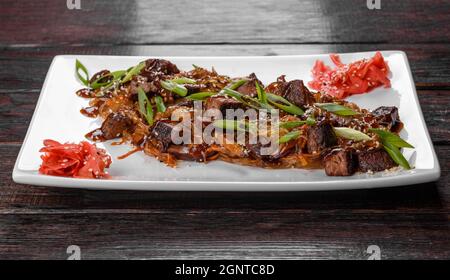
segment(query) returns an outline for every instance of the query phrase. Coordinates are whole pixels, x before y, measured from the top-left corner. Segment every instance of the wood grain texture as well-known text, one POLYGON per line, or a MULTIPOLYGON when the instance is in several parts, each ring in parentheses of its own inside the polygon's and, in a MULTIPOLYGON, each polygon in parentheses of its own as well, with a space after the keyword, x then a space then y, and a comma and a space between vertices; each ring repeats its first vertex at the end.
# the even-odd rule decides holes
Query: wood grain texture
POLYGON ((410 62, 415 82, 418 87, 423 89, 435 87, 450 89, 450 44, 419 44, 415 45, 405 44, 323 44, 315 45, 280 44, 259 44, 255 45, 159 45, 147 46, 143 45, 129 46, 94 46, 83 47, 75 46, 53 47, 11 47, 0 50, 0 61, 2 65, 0 69, 0 91, 40 90, 47 71, 54 56, 63 54, 110 55, 166 56, 214 56, 279 55, 317 54, 338 52, 342 53, 381 50, 400 50, 405 51, 410 62))
POLYGON ((82 1, 82 10, 68 10, 65 1, 55 0, 25 1, 4 0, 0 3, 0 17, 2 21, 0 41, 3 45, 22 44, 44 45, 65 44, 122 44, 189 43, 196 44, 219 43, 349 43, 407 43, 450 42, 450 19, 448 15, 450 3, 444 0, 426 1, 415 0, 401 1, 383 1, 381 10, 369 10, 366 5, 366 0, 349 0, 345 1, 331 0, 312 0, 260 1, 256 0, 236 1, 206 0, 191 1, 187 0, 171 1, 144 0, 128 1, 113 0, 107 1, 82 1))
POLYGON ((354 191, 291 193, 196 193, 132 192, 128 191, 108 192, 33 187, 14 184, 5 170, 11 170, 20 144, 0 145, 3 164, 0 174, 1 182, 0 202, 0 259, 33 258, 66 258, 65 248, 74 243, 82 248, 82 256, 87 259, 130 258, 284 258, 333 258, 356 259, 366 258, 365 249, 372 244, 380 245, 383 259, 446 259, 450 257, 449 220, 450 191, 447 183, 450 178, 450 146, 438 146, 437 151, 443 173, 441 180, 436 183, 405 187, 354 191))

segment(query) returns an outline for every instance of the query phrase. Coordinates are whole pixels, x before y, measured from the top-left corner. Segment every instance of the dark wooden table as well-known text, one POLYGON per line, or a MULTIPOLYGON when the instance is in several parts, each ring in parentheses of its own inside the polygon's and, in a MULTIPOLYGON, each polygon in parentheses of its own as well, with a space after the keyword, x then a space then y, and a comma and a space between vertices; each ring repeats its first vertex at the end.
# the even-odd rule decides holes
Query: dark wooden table
POLYGON ((379 245, 382 259, 450 259, 450 174, 450 1, 395 1, 381 0, 381 10, 368 10, 365 0, 335 1, 320 0, 289 1, 224 1, 220 0, 196 1, 119 1, 81 0, 81 10, 68 10, 64 0, 1 0, 0 8, 0 259, 20 259, 67 258, 66 249, 71 244, 81 246, 82 258, 259 258, 325 258, 366 259, 368 245, 379 245), (363 51, 368 50, 404 50, 409 58, 424 115, 441 164, 442 176, 438 182, 413 186, 370 190, 298 193, 198 193, 124 192, 68 190, 15 184, 11 178, 12 169, 23 140, 45 76, 53 56, 63 54, 168 55, 276 55, 363 51))

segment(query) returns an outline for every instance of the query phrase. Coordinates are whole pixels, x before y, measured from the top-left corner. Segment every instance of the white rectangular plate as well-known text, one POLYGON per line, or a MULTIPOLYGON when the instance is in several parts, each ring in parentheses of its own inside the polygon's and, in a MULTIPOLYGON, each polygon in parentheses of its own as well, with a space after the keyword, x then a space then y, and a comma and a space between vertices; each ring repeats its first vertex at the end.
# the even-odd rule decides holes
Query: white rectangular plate
MULTIPOLYGON (((211 162, 207 164, 188 162, 181 162, 178 168, 169 168, 157 160, 142 153, 136 153, 124 160, 117 160, 117 156, 124 154, 132 148, 128 145, 112 146, 108 143, 98 144, 113 156, 113 163, 109 172, 113 177, 109 180, 75 179, 41 175, 37 171, 41 162, 39 150, 42 146, 44 139, 52 139, 62 142, 78 142, 84 139, 84 134, 102 125, 100 121, 84 117, 78 111, 88 105, 88 100, 75 96, 75 91, 82 87, 75 77, 75 59, 80 59, 92 74, 103 69, 117 70, 125 69, 149 57, 87 56, 77 56, 67 55, 55 57, 48 73, 26 137, 15 165, 13 176, 14 182, 27 184, 73 188, 129 190, 178 191, 300 191, 356 189, 416 184, 437 180, 440 175, 440 168, 421 111, 411 73, 405 53, 398 51, 384 51, 383 54, 390 65, 392 89, 379 88, 370 93, 352 97, 348 99, 364 108, 373 109, 383 105, 390 106, 397 106, 404 126, 401 136, 413 145, 416 149, 404 151, 405 156, 415 168, 409 171, 381 172, 374 174, 359 174, 349 177, 328 177, 323 170, 309 170, 295 169, 273 170, 235 165, 218 161, 211 162)), ((287 80, 296 79, 311 80, 310 71, 317 59, 323 60, 328 64, 332 64, 328 55, 299 55, 293 56, 250 57, 164 57, 177 65, 180 69, 189 70, 194 64, 209 68, 213 66, 219 73, 231 76, 245 76, 254 71, 262 82, 266 84, 277 79, 280 74, 286 74, 287 80)), ((342 61, 348 62, 373 56, 374 52, 341 54, 342 61)))

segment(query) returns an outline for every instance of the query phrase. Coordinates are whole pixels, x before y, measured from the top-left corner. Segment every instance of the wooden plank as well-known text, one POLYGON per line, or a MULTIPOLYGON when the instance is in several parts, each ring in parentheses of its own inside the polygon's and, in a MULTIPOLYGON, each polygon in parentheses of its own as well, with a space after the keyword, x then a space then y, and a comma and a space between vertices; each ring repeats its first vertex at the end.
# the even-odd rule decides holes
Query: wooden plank
POLYGON ((440 158, 443 175, 440 181, 435 184, 424 184, 416 186, 370 190, 310 193, 204 193, 123 192, 67 190, 16 185, 10 181, 10 171, 19 145, 0 145, 2 160, 0 174, 2 184, 0 192, 0 259, 20 259, 67 258, 66 247, 74 244, 80 246, 83 259, 107 258, 132 259, 150 258, 154 259, 175 258, 201 259, 206 258, 248 258, 269 259, 273 258, 322 259, 364 259, 369 256, 364 252, 368 246, 374 244, 381 248, 383 259, 448 259, 450 255, 448 234, 450 195, 449 185, 450 173, 449 146, 438 146, 437 151, 440 158))
MULTIPOLYGON (((39 95, 39 91, 23 92, 5 92, 0 90, 0 142, 21 142, 24 138, 30 122, 39 95)), ((450 90, 419 90, 418 93, 423 113, 433 142, 437 144, 450 144, 450 117, 448 113, 448 104, 450 104, 450 90)))
POLYGON ((216 56, 273 55, 317 54, 321 53, 371 51, 376 50, 402 50, 407 53, 416 84, 419 88, 450 88, 450 44, 426 44, 412 45, 380 44, 376 45, 358 44, 346 45, 342 44, 324 45, 284 45, 190 45, 124 46, 74 47, 39 48, 8 48, 0 51, 0 60, 3 65, 0 69, 0 91, 4 92, 15 91, 36 90, 40 89, 53 57, 62 54, 83 54, 92 55, 96 54, 109 55, 170 56, 216 56))
POLYGON ((368 10, 365 0, 334 1, 330 0, 305 0, 301 2, 290 0, 280 2, 275 0, 265 1, 254 0, 229 2, 220 0, 194 1, 185 0, 177 1, 122 1, 118 0, 104 1, 82 1, 82 10, 68 10, 65 1, 53 0, 25 1, 3 0, 0 4, 0 17, 3 21, 0 37, 1 45, 23 44, 42 45, 75 44, 145 44, 176 43, 180 44, 231 43, 351 43, 359 42, 368 43, 407 43, 450 42, 450 18, 448 14, 450 3, 442 0, 424 1, 417 0, 401 1, 383 1, 381 10, 368 10))
POLYGON ((348 213, 314 211, 301 213, 296 212, 288 214, 281 212, 271 214, 249 211, 242 213, 235 213, 226 211, 193 213, 120 214, 99 214, 4 215, 0 216, 0 259, 67 259, 66 248, 71 245, 78 245, 81 249, 81 257, 87 259, 258 259, 367 259, 366 249, 370 245, 379 245, 383 259, 449 259, 448 221, 443 214, 422 214, 412 215, 403 211, 380 213, 368 212, 356 214, 348 213))

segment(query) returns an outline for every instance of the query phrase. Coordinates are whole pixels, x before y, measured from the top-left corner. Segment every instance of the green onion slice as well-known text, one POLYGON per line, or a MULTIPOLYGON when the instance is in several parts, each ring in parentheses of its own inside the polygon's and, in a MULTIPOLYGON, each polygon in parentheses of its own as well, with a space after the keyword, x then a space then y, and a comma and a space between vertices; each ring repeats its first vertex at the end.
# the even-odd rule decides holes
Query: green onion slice
POLYGON ((138 98, 139 110, 141 114, 145 117, 149 125, 152 126, 154 121, 153 114, 153 109, 151 104, 147 97, 145 92, 141 89, 143 88, 139 88, 137 89, 138 93, 138 98))
POLYGON ((218 93, 212 92, 201 92, 193 94, 192 94, 186 97, 189 99, 192 100, 198 100, 200 101, 212 96, 216 95, 218 93))
POLYGON ((399 148, 415 148, 410 144, 402 139, 397 135, 388 131, 380 129, 369 129, 370 132, 375 133, 380 137, 383 147, 390 156, 395 162, 401 166, 406 169, 410 169, 411 168, 408 162, 404 157, 399 148))
POLYGON ((274 108, 268 104, 263 103, 256 99, 246 95, 244 95, 230 88, 226 87, 220 92, 226 95, 230 96, 250 107, 258 110, 263 109, 270 110, 274 108))
POLYGON ((255 86, 258 94, 258 98, 262 103, 267 104, 268 104, 267 96, 265 91, 256 80, 255 82, 255 86))
POLYGON ((128 69, 126 74, 122 80, 121 79, 121 83, 125 83, 129 81, 134 77, 132 76, 138 75, 145 66, 145 61, 142 62, 133 67, 128 69))
POLYGON ((97 79, 92 83, 90 85, 92 89, 97 89, 101 87, 108 87, 114 83, 120 80, 126 73, 127 72, 123 70, 119 70, 119 71, 112 72, 107 74, 107 75, 102 76, 97 79), (100 82, 103 80, 108 80, 105 82, 100 82))
POLYGON ((230 85, 225 88, 227 88, 233 90, 235 90, 244 84, 249 80, 246 79, 242 79, 235 81, 231 83, 230 84, 230 85))
POLYGON ((171 80, 173 82, 179 84, 196 84, 196 80, 185 77, 178 77, 180 78, 175 78, 171 80))
POLYGON ((399 149, 399 148, 389 143, 383 143, 383 147, 384 149, 396 163, 403 167, 403 168, 408 170, 411 169, 411 168, 408 161, 405 158, 399 149))
POLYGON ((213 125, 218 128, 226 129, 227 130, 244 131, 244 132, 248 131, 249 127, 249 125, 247 122, 234 120, 229 120, 223 119, 221 120, 217 120, 213 122, 213 125))
POLYGON ((298 127, 303 125, 306 124, 310 126, 315 124, 316 122, 314 118, 308 117, 307 120, 303 121, 293 121, 281 122, 280 124, 280 128, 290 129, 298 127))
POLYGON ((298 139, 300 137, 301 133, 301 131, 295 130, 297 131, 292 131, 286 134, 279 138, 278 143, 283 144, 281 143, 286 143, 292 140, 298 139))
POLYGON ((166 111, 166 107, 164 103, 163 98, 160 96, 155 96, 154 100, 155 100, 156 107, 158 112, 164 112, 166 111))
POLYGON ((399 148, 414 148, 414 146, 413 146, 401 138, 397 135, 391 132, 385 130, 379 129, 375 129, 371 128, 373 129, 369 129, 369 131, 377 134, 383 140, 381 141, 389 143, 392 145, 399 148))
POLYGON ((305 113, 302 109, 295 105, 289 102, 289 101, 282 97, 274 94, 268 93, 267 92, 267 96, 269 103, 283 110, 288 113, 295 115, 302 115, 305 113))
POLYGON ((76 68, 76 74, 78 78, 82 83, 83 85, 88 86, 89 86, 89 75, 87 70, 85 66, 77 59, 75 64, 76 68), (82 74, 83 72, 84 76, 82 74), (82 73, 79 72, 81 71, 82 73))
POLYGON ((317 103, 313 104, 325 110, 333 113, 337 115, 344 116, 349 116, 358 115, 359 113, 348 107, 341 105, 333 103, 317 103))
POLYGON ((335 131, 336 136, 347 139, 357 141, 370 140, 371 138, 367 135, 357 130, 351 128, 343 127, 333 127, 334 133, 335 131))
POLYGON ((166 80, 168 81, 160 81, 160 83, 163 88, 176 94, 183 97, 187 95, 188 91, 185 87, 174 82, 170 80, 166 80))

